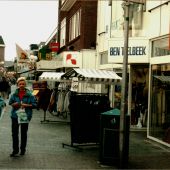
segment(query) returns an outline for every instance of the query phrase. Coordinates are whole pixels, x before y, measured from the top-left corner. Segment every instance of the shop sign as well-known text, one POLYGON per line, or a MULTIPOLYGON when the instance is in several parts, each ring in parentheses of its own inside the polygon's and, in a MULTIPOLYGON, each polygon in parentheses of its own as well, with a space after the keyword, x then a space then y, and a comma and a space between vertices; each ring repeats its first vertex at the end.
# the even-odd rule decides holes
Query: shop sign
POLYGON ((80 67, 81 65, 81 57, 80 52, 64 52, 63 55, 63 63, 64 67, 80 67))
POLYGON ((163 38, 157 39, 152 42, 152 57, 163 56, 165 56, 170 55, 170 50, 168 46, 169 46, 169 37, 165 37, 163 38))
POLYGON ((50 48, 52 52, 58 52, 59 50, 59 43, 55 42, 51 42, 53 43, 50 43, 50 48))
MULTIPOLYGON (((149 40, 145 39, 141 39, 129 38, 128 55, 128 62, 131 63, 138 63, 149 62, 149 40)), ((124 43, 123 38, 116 38, 114 39, 109 41, 108 56, 108 63, 123 63, 124 51, 124 43)))
MULTIPOLYGON (((128 47, 128 55, 137 55, 135 56, 140 55, 146 55, 146 46, 136 46, 132 47, 128 47)), ((117 56, 124 55, 124 47, 110 47, 110 56, 117 56)))

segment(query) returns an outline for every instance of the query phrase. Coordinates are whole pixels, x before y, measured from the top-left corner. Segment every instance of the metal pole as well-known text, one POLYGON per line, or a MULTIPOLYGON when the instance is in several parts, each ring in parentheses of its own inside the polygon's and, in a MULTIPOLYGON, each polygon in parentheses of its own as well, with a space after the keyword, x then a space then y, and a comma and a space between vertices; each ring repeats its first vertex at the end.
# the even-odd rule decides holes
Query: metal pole
POLYGON ((127 77, 128 59, 128 50, 129 24, 129 7, 130 3, 129 0, 125 0, 122 5, 123 5, 124 11, 124 47, 123 70, 122 80, 121 99, 121 105, 120 124, 119 142, 120 160, 120 169, 127 168, 128 164, 129 144, 129 137, 127 137, 127 133, 129 133, 129 127, 127 130, 128 125, 127 124, 126 117, 128 109, 128 104, 127 100, 128 92, 127 84, 128 86, 127 77))

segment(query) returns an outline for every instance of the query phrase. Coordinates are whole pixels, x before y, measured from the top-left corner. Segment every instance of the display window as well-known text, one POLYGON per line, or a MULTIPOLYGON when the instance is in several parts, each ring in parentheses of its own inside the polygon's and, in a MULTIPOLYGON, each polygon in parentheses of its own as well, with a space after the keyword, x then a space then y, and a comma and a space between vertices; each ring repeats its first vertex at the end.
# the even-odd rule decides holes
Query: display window
POLYGON ((150 106, 149 127, 149 136, 156 138, 167 143, 170 143, 170 64, 156 64, 151 66, 151 87, 150 102, 150 106))

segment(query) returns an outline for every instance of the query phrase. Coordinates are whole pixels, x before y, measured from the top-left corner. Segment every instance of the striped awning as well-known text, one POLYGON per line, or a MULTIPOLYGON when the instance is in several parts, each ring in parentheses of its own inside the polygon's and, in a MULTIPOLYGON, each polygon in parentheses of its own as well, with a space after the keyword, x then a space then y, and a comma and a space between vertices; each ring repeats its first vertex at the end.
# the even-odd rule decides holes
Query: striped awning
POLYGON ((87 69, 74 68, 72 69, 61 76, 61 79, 66 79, 64 80, 71 79, 74 77, 77 77, 79 80, 80 81, 88 82, 93 83, 100 83, 111 84, 121 80, 122 78, 115 73, 117 72, 105 70, 88 69, 87 69))
POLYGON ((163 82, 170 82, 170 76, 153 76, 163 82))
POLYGON ((52 81, 60 81, 61 76, 65 73, 61 72, 43 72, 39 78, 39 80, 52 81))

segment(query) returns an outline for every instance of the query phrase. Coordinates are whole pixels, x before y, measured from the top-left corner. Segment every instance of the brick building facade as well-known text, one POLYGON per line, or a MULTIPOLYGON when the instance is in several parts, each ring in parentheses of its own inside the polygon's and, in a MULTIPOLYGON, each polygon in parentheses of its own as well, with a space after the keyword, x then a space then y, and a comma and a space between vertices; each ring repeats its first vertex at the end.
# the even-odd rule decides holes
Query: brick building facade
MULTIPOLYGON (((69 50, 78 51, 82 49, 88 49, 95 48, 96 43, 96 39, 97 19, 97 1, 79 1, 77 0, 71 3, 73 4, 68 6, 67 3, 70 3, 66 0, 62 3, 60 0, 59 7, 59 35, 62 34, 61 31, 61 24, 64 18, 65 20, 66 18, 66 30, 65 45, 64 45, 61 47, 59 52, 65 51, 69 50), (79 35, 74 38, 70 40, 69 41, 69 37, 71 33, 70 23, 71 19, 79 10, 80 12, 79 20, 80 22, 80 31, 79 35)), ((61 37, 59 37, 59 42, 61 42, 61 37)), ((75 27, 77 26, 76 24, 75 27)))

